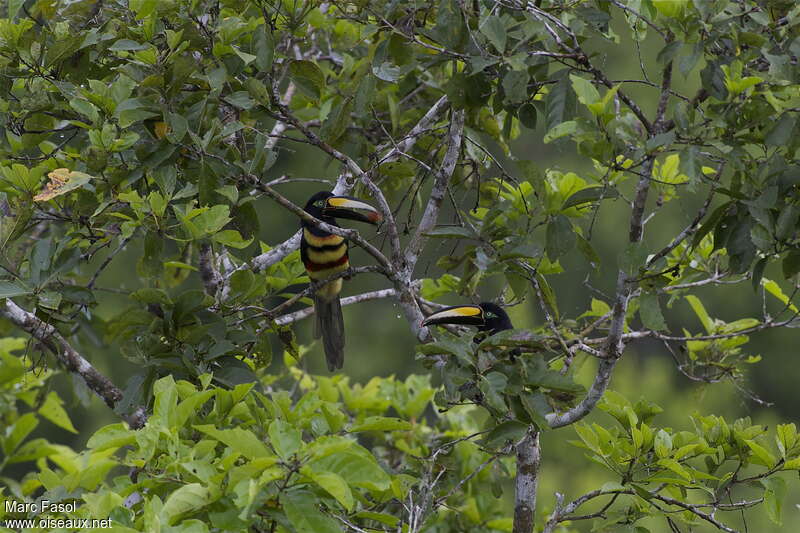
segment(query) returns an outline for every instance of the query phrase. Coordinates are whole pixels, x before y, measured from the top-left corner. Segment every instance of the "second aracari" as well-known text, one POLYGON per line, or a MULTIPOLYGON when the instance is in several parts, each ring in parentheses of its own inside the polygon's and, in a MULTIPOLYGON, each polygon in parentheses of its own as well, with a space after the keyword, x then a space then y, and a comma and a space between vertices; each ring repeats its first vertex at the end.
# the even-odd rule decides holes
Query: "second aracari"
POLYGON ((501 331, 512 329, 513 326, 507 313, 499 305, 489 302, 484 302, 477 305, 461 305, 444 308, 429 316, 422 322, 423 326, 442 324, 469 325, 477 326, 478 331, 493 335, 501 331))

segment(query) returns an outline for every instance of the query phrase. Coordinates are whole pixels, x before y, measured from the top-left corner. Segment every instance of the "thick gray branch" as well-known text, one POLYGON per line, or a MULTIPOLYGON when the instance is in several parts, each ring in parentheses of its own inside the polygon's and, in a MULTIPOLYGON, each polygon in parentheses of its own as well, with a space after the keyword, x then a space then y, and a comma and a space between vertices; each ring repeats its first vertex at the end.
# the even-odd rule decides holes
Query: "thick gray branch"
MULTIPOLYGON (((552 413, 547 416, 548 423, 554 428, 569 425, 583 418, 593 410, 608 386, 615 366, 624 351, 623 333, 628 303, 632 288, 626 271, 620 270, 618 274, 616 290, 609 329, 604 345, 604 356, 600 361, 596 376, 587 394, 578 405, 561 414, 552 413)), ((647 200, 649 189, 651 182, 650 177, 655 159, 655 155, 650 155, 645 162, 641 176, 637 184, 635 197, 630 222, 629 241, 633 243, 641 241, 643 224, 644 206, 647 200)))
POLYGON ((199 255, 199 267, 201 278, 207 294, 215 296, 218 288, 222 281, 222 277, 214 264, 213 250, 211 244, 206 243, 201 245, 199 255))
MULTIPOLYGON (((435 123, 442 111, 447 107, 449 103, 446 95, 440 98, 425 114, 411 130, 405 136, 380 159, 379 164, 393 161, 398 159, 402 153, 407 153, 412 149, 418 138, 427 132, 435 123)), ((386 149, 389 147, 385 145, 381 149, 386 149)))
MULTIPOLYGON (((395 297, 398 291, 392 288, 388 288, 359 294, 347 297, 341 299, 341 305, 344 306, 370 300, 395 297)), ((274 322, 280 325, 284 325, 302 320, 313 315, 314 311, 314 307, 308 307, 301 310, 277 317, 274 322)))
POLYGON ((406 249, 404 256, 404 266, 405 274, 410 277, 413 273, 417 260, 426 239, 425 234, 433 229, 437 225, 438 214, 460 154, 466 113, 462 110, 452 112, 450 128, 448 134, 447 149, 439 171, 434 182, 429 199, 419 224, 406 249))
POLYGON ((531 425, 524 438, 516 445, 516 460, 515 499, 513 533, 532 533, 533 529, 538 481, 538 472, 540 464, 541 454, 538 431, 531 425))

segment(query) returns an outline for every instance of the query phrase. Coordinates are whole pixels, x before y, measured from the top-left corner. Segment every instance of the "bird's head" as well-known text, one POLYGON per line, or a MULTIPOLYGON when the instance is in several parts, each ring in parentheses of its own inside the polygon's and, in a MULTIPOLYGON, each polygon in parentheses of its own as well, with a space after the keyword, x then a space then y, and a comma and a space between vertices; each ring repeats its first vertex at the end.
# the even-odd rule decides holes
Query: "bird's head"
POLYGON ((510 319, 505 311, 499 305, 489 302, 484 302, 478 305, 464 305, 447 307, 429 316, 422 322, 423 326, 442 324, 471 325, 476 326, 479 331, 485 331, 492 334, 513 328, 510 319))
POLYGON ((335 195, 328 191, 320 191, 312 196, 306 204, 305 211, 311 215, 327 223, 335 223, 334 218, 344 218, 374 224, 378 224, 382 219, 380 212, 372 206, 355 198, 339 195, 335 195))

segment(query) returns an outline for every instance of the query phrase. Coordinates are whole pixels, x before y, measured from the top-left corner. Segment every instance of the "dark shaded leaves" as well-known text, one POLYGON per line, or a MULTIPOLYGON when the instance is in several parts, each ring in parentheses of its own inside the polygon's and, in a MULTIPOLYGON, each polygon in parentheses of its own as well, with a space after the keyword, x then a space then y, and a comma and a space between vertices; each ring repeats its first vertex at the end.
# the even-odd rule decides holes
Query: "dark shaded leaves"
POLYGON ((317 100, 320 98, 322 91, 325 87, 325 81, 323 73, 316 64, 311 61, 300 60, 290 62, 289 69, 289 76, 299 89, 309 96, 317 100))
POLYGON ((549 260, 554 261, 574 247, 576 238, 571 224, 567 217, 563 215, 556 215, 547 226, 546 239, 546 250, 549 260))

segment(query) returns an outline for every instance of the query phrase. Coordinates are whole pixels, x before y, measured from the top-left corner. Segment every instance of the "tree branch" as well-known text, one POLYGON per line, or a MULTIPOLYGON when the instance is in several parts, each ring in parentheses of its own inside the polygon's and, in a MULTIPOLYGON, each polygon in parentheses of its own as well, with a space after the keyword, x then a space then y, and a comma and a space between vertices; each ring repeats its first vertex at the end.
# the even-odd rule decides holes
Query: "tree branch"
POLYGON ((343 271, 337 272, 326 278, 318 281, 312 280, 304 290, 297 293, 291 297, 265 313, 268 316, 273 317, 279 314, 304 297, 309 296, 319 288, 332 281, 343 278, 350 278, 355 275, 363 273, 386 273, 382 267, 375 265, 368 265, 360 267, 351 267, 343 271))
POLYGON ((538 480, 538 472, 540 464, 541 454, 538 431, 531 425, 525 436, 516 446, 516 460, 515 501, 513 527, 513 533, 529 533, 533 532, 538 480))
POLYGON ((199 265, 200 275, 207 294, 215 297, 218 286, 222 283, 223 279, 219 272, 216 268, 214 264, 213 252, 211 244, 207 243, 200 246, 199 259, 199 265))
MULTIPOLYGON (((276 120, 264 145, 267 150, 270 150, 274 148, 282 134, 287 129, 287 125, 285 121, 276 120)), ((287 106, 289 105, 296 90, 294 83, 290 82, 284 94, 281 98, 282 103, 287 106)))
POLYGON ((256 184, 259 189, 289 211, 298 216, 303 221, 308 222, 321 229, 328 232, 348 239, 362 248, 375 258, 388 272, 394 271, 393 266, 383 253, 363 238, 357 230, 338 227, 326 223, 309 214, 302 208, 292 202, 270 187, 256 180, 256 184))
MULTIPOLYGON (((77 352, 61 334, 52 326, 44 322, 31 313, 16 305, 11 299, 7 298, 4 305, 0 310, 0 315, 4 317, 39 341, 48 348, 68 371, 79 375, 87 386, 111 408, 115 408, 123 398, 123 392, 107 377, 102 374, 77 352)), ((139 429, 143 427, 147 419, 146 409, 142 406, 136 406, 130 415, 123 416, 132 429, 139 429)))
MULTIPOLYGON (((400 156, 400 151, 407 152, 412 148, 420 136, 428 130, 448 104, 447 97, 443 96, 438 100, 399 143, 396 147, 389 148, 387 153, 379 160, 379 164, 385 162, 392 161, 400 156)), ((292 252, 300 247, 300 230, 291 237, 271 250, 257 256, 251 260, 250 265, 253 270, 262 271, 282 260, 292 252)), ((332 192, 337 195, 349 193, 352 189, 353 185, 346 180, 347 173, 343 173, 339 178, 332 192)), ((363 173, 359 166, 353 162, 358 171, 352 173, 360 177, 363 173)), ((237 270, 246 268, 248 264, 242 264, 237 270)), ((285 122, 280 120, 275 124, 284 124, 285 130, 285 122)), ((324 150, 326 149, 312 141, 312 144, 319 146, 324 150)), ((352 165, 348 165, 351 171, 355 170, 352 165)), ((308 129, 300 130, 304 135, 308 129)), ((387 149, 386 144, 382 148, 387 149)), ((380 205, 380 200, 376 199, 380 205)))
MULTIPOLYGON (((525 7, 531 14, 542 22, 547 30, 559 46, 570 54, 576 56, 575 61, 582 66, 599 82, 611 89, 614 85, 605 74, 591 63, 588 56, 581 48, 575 35, 570 28, 565 25, 557 18, 535 6, 530 2, 526 2, 525 7), (544 19, 548 20, 570 36, 575 46, 570 46, 561 39, 558 34, 544 19)), ((653 133, 653 126, 639 106, 623 91, 619 89, 616 94, 636 116, 649 134, 653 133)))
MULTIPOLYGON (((350 305, 370 300, 396 297, 397 291, 392 288, 387 288, 342 298, 340 302, 342 306, 350 305)), ((285 325, 302 320, 311 316, 314 312, 314 308, 310 306, 301 310, 277 317, 274 321, 279 325, 285 325)))
POLYGON ((450 128, 448 134, 448 147, 436 178, 427 205, 417 228, 406 248, 403 267, 405 275, 409 277, 413 274, 414 268, 425 241, 425 234, 433 229, 436 225, 440 208, 460 154, 464 128, 465 112, 461 110, 452 112, 450 128))

